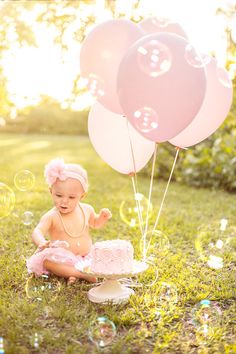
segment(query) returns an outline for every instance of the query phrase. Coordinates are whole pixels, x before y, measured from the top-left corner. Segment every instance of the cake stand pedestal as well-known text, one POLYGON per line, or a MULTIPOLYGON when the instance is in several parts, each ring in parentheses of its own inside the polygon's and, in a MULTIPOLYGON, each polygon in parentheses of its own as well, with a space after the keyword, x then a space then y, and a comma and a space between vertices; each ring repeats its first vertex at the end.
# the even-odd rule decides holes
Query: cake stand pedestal
POLYGON ((144 271, 149 267, 145 262, 134 261, 132 270, 130 273, 116 274, 107 274, 95 273, 91 271, 90 267, 85 268, 82 273, 93 276, 105 278, 101 285, 97 286, 93 288, 88 291, 88 297, 90 301, 97 303, 104 303, 111 302, 115 304, 126 302, 129 298, 131 294, 134 294, 134 290, 129 288, 125 285, 122 285, 118 280, 125 277, 130 277, 135 275, 144 271))

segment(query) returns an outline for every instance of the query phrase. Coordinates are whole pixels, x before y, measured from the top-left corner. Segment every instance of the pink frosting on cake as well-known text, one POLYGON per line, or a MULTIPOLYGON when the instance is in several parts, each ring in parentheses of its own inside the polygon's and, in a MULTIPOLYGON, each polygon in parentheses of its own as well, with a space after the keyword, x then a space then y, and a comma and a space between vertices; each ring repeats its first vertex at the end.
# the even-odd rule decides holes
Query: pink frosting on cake
POLYGON ((120 274, 127 273, 131 272, 133 268, 133 264, 134 250, 132 245, 129 241, 117 239, 118 240, 113 240, 97 242, 92 246, 92 252, 91 271, 95 273, 108 274, 120 274))

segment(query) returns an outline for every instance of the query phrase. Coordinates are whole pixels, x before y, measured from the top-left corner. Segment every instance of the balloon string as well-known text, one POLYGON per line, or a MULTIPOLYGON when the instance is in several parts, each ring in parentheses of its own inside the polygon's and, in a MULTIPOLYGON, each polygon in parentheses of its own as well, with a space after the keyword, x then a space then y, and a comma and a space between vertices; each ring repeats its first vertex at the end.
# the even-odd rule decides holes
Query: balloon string
POLYGON ((154 172, 156 160, 157 150, 158 145, 156 142, 155 146, 155 150, 154 150, 152 166, 151 176, 149 189, 148 204, 146 217, 145 228, 143 238, 143 243, 142 241, 143 247, 143 256, 144 262, 146 259, 146 252, 147 254, 146 245, 146 238, 148 227, 148 221, 150 208, 152 191, 153 187, 154 172))
POLYGON ((137 197, 137 193, 136 189, 134 176, 132 174, 131 178, 134 191, 135 200, 137 209, 138 211, 138 215, 140 231, 143 238, 143 220, 141 211, 140 202, 137 197))
POLYGON ((136 204, 136 205, 138 212, 139 225, 142 237, 143 235, 143 220, 141 210, 140 201, 138 197, 137 199, 138 188, 137 175, 136 171, 136 167, 134 155, 134 153, 129 127, 128 120, 126 117, 127 129, 129 140, 130 146, 132 159, 134 168, 134 172, 130 173, 129 175, 130 175, 132 179, 132 183, 134 192, 134 197, 136 204))
POLYGON ((157 227, 162 210, 164 203, 165 199, 169 186, 172 176, 176 163, 178 155, 180 149, 178 146, 176 149, 176 153, 174 161, 172 167, 171 171, 167 184, 163 197, 161 203, 158 213, 155 223, 154 228, 153 226, 153 231, 155 231, 156 227, 157 227))

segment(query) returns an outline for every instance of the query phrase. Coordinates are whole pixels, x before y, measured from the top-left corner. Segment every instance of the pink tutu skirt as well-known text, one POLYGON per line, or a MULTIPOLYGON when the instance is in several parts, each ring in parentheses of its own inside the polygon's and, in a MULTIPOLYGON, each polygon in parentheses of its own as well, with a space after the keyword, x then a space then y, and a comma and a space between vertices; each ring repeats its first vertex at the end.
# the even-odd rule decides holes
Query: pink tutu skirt
POLYGON ((90 265, 91 259, 91 253, 83 257, 79 255, 76 255, 72 252, 62 247, 50 247, 43 250, 34 254, 26 261, 27 267, 29 273, 33 273, 38 276, 40 276, 43 274, 49 274, 49 271, 45 268, 43 264, 45 260, 49 260, 53 262, 58 263, 74 266, 77 270, 82 270, 86 267, 90 265))

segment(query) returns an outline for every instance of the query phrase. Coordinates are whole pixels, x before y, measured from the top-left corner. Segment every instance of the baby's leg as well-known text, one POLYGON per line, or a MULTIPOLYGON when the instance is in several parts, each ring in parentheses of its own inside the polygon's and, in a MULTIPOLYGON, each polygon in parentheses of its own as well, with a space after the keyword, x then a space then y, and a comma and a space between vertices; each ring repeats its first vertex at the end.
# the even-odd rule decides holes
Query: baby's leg
POLYGON ((85 275, 80 272, 73 266, 68 265, 59 263, 56 263, 49 260, 45 260, 44 263, 44 267, 49 271, 52 273, 56 274, 55 275, 67 278, 74 277, 84 279, 90 282, 96 282, 96 278, 91 276, 85 275))

